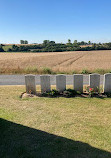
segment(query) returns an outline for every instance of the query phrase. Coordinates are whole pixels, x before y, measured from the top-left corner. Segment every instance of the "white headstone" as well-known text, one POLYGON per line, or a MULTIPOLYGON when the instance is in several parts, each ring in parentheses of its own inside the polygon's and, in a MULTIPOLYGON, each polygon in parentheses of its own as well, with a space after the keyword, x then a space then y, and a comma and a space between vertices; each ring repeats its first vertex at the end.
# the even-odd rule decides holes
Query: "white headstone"
POLYGON ((64 75, 57 75, 56 78, 56 90, 60 91, 58 92, 64 92, 62 91, 66 90, 66 76, 64 75))
POLYGON ((74 90, 78 91, 83 92, 83 75, 81 74, 74 74, 73 79, 73 86, 74 90))
POLYGON ((31 94, 36 94, 36 88, 35 79, 35 75, 28 74, 30 75, 25 75, 25 81, 26 89, 26 93, 30 94, 33 93, 31 94))
POLYGON ((95 93, 96 92, 98 91, 98 88, 100 88, 100 75, 98 74, 90 74, 89 77, 89 84, 90 88, 93 88, 95 93))
POLYGON ((48 75, 41 75, 40 78, 41 87, 41 91, 42 93, 45 92, 49 92, 51 90, 50 81, 50 76, 48 75))
POLYGON ((111 73, 108 73, 104 75, 104 92, 111 92, 111 73))

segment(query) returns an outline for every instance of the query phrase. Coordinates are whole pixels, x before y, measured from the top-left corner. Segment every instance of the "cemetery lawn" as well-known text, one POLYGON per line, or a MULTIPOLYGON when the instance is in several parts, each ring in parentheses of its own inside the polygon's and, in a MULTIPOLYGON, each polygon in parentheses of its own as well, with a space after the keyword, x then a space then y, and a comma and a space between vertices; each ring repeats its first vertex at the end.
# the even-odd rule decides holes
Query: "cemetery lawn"
POLYGON ((97 158, 111 158, 111 98, 99 99, 101 98, 44 98, 40 98, 20 99, 19 97, 21 93, 25 91, 25 86, 0 86, 0 149, 0 157, 3 158, 53 158, 97 158))

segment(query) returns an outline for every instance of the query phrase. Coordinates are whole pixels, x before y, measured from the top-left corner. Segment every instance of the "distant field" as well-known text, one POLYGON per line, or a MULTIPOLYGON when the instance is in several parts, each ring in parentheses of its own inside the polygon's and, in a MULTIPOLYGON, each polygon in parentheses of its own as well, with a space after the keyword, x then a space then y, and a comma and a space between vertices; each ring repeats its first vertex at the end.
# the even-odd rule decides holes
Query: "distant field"
POLYGON ((73 73, 75 72, 80 73, 84 71, 82 70, 86 70, 92 72, 98 72, 102 73, 111 71, 111 50, 107 50, 105 51, 84 51, 64 52, 60 52, 40 53, 0 53, 0 72, 3 73, 15 73, 21 73, 26 71, 22 71, 28 69, 32 70, 32 74, 34 72, 40 72, 40 69, 44 68, 47 69, 47 68, 52 69, 50 70, 54 72, 73 73))
POLYGON ((4 51, 8 51, 9 48, 12 49, 12 45, 6 45, 4 46, 3 47, 4 51))

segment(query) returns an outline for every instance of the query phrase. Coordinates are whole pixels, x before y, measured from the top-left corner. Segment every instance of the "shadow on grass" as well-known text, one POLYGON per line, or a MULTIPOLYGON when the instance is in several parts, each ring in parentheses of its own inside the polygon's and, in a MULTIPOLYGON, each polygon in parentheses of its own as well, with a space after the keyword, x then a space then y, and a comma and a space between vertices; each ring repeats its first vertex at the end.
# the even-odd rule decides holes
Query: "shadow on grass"
POLYGON ((46 132, 31 128, 18 124, 2 119, 0 119, 0 158, 111 158, 111 153, 93 147, 85 143, 77 141, 74 141, 66 138, 51 134, 47 133, 46 132))

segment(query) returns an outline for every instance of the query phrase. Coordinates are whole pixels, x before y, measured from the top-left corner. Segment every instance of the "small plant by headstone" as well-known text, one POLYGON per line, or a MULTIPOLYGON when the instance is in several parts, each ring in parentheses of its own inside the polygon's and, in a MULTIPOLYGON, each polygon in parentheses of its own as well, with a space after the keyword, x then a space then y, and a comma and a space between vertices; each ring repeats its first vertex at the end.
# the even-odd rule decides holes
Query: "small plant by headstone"
POLYGON ((61 94, 56 90, 54 89, 48 92, 43 92, 42 95, 44 97, 56 97, 61 94))
POLYGON ((101 95, 103 90, 102 88, 97 87, 97 91, 95 93, 94 88, 92 88, 89 86, 86 87, 86 92, 88 93, 89 97, 93 97, 95 95, 101 95))
POLYGON ((94 88, 89 88, 89 97, 93 97, 94 93, 94 88))
POLYGON ((50 90, 52 91, 46 92, 44 92, 40 94, 44 97, 54 97, 63 96, 68 98, 71 97, 75 97, 78 93, 78 95, 82 94, 78 91, 76 91, 72 89, 66 89, 65 91, 61 92, 58 91, 54 89, 50 90))
POLYGON ((48 92, 48 95, 52 97, 56 97, 61 94, 56 90, 53 89, 52 91, 48 92))
POLYGON ((48 96, 48 92, 44 92, 40 94, 44 97, 47 97, 48 96))
POLYGON ((109 98, 111 98, 111 92, 105 92, 105 95, 109 98))
POLYGON ((66 90, 63 92, 63 96, 67 98, 72 97, 72 93, 66 90))
POLYGON ((92 88, 89 86, 86 87, 86 92, 88 93, 89 97, 93 97, 94 93, 94 88, 92 88))
POLYGON ((100 96, 103 92, 103 88, 102 87, 98 88, 100 87, 97 87, 97 92, 100 96))
POLYGON ((78 93, 74 90, 72 89, 68 89, 63 92, 63 96, 68 98, 71 97, 76 97, 74 96, 78 93))

